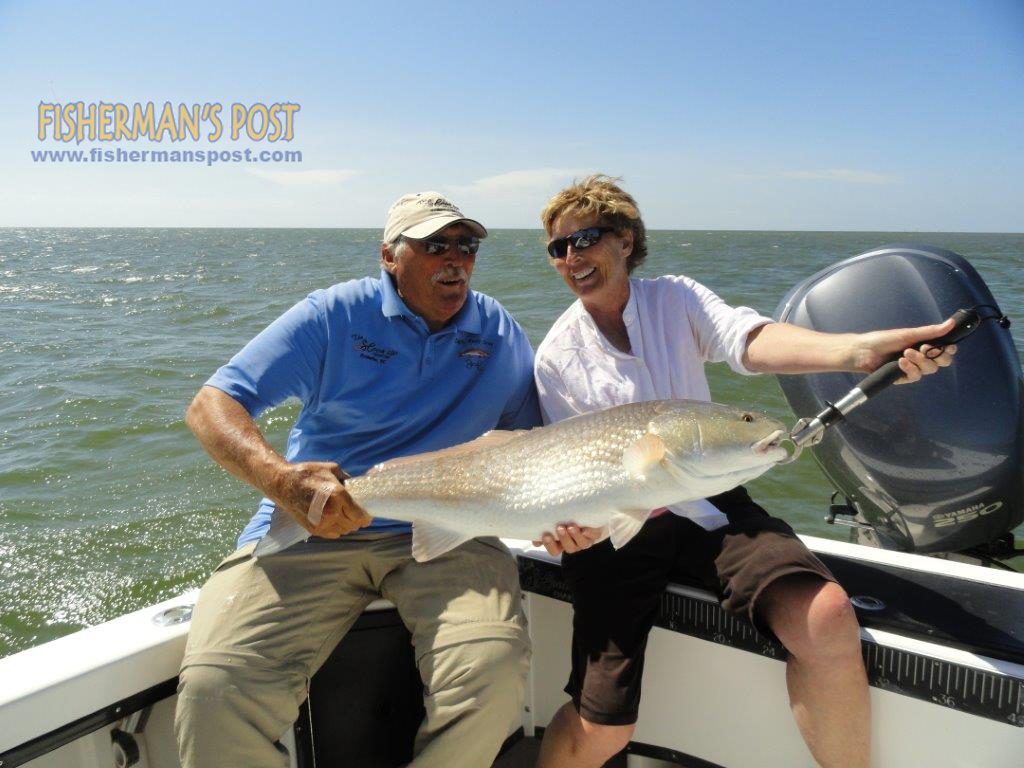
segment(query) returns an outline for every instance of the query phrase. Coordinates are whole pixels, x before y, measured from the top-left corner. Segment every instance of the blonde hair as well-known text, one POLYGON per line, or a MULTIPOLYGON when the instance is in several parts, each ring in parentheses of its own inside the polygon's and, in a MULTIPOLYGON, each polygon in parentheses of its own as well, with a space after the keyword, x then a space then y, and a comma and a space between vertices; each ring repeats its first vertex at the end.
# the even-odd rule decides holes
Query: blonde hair
POLYGON ((541 221, 549 237, 556 220, 568 212, 583 217, 597 217, 598 225, 611 227, 618 233, 629 231, 633 233, 633 249, 626 262, 627 272, 631 273, 647 256, 646 231, 636 201, 616 184, 622 179, 602 174, 593 174, 562 190, 549 201, 541 213, 541 221))

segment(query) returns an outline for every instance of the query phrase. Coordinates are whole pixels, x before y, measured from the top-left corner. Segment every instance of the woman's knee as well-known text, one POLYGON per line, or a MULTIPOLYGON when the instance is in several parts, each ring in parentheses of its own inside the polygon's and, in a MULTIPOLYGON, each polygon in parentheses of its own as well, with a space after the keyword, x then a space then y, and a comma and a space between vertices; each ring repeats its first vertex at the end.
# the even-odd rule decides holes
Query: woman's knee
POLYGON ((635 724, 617 725, 600 724, 591 722, 580 716, 580 724, 579 743, 583 749, 596 757, 606 761, 627 747, 635 730, 635 724))
POLYGON ((792 656, 802 661, 829 660, 860 654, 859 624, 853 607, 846 592, 837 583, 791 579, 780 582, 772 598, 769 624, 792 656))
POLYGON ((859 623, 855 611, 847 593, 836 583, 827 583, 814 599, 809 615, 810 637, 823 654, 830 656, 859 655, 860 649, 859 623))

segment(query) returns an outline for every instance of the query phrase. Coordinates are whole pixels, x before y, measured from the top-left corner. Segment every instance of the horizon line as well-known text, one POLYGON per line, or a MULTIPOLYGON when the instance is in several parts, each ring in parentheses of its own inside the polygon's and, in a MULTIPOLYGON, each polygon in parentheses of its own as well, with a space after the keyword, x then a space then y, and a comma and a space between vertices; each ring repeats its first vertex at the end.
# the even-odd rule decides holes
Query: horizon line
MULTIPOLYGON (((262 230, 267 231, 312 230, 335 231, 354 230, 361 231, 372 230, 383 231, 381 227, 327 226, 268 226, 210 225, 121 225, 117 226, 103 225, 0 225, 0 230, 78 229, 83 230, 117 229, 124 230, 262 230)), ((1024 229, 999 231, 960 229, 947 230, 931 229, 843 229, 821 228, 784 229, 768 228, 729 228, 687 226, 678 228, 646 227, 646 232, 746 232, 787 233, 791 232, 824 233, 947 234, 1024 235, 1024 229)), ((543 228, 511 227, 490 227, 489 232, 504 231, 543 232, 543 228)))

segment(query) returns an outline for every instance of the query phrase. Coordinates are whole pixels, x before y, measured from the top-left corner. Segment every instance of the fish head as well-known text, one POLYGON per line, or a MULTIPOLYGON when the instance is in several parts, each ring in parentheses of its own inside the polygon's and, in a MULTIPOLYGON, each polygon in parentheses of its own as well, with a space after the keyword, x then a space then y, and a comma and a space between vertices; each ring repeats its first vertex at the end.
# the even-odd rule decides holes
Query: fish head
POLYGON ((676 479, 705 482, 712 490, 724 485, 722 492, 756 477, 789 457, 788 451, 779 444, 789 433, 781 422, 761 412, 712 403, 688 401, 666 401, 649 424, 649 432, 659 438, 664 446, 664 466, 676 479))

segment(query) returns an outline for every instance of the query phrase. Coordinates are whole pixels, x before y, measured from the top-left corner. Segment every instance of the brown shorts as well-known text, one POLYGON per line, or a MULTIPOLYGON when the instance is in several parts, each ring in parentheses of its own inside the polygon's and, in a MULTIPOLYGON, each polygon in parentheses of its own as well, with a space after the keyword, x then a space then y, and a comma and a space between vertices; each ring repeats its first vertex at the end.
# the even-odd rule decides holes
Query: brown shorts
POLYGON ((662 595, 672 575, 680 573, 694 577, 719 596, 724 610, 751 619, 764 632, 769 632, 757 615, 756 602, 764 588, 780 577, 803 572, 834 583, 835 579, 825 565, 806 548, 787 523, 766 513, 741 487, 710 500, 728 516, 728 525, 709 532, 689 520, 670 513, 648 521, 634 539, 617 552, 607 540, 579 554, 563 556, 563 570, 574 594, 572 673, 565 689, 584 718, 597 724, 622 725, 637 722, 646 643, 658 611, 662 595))

